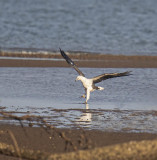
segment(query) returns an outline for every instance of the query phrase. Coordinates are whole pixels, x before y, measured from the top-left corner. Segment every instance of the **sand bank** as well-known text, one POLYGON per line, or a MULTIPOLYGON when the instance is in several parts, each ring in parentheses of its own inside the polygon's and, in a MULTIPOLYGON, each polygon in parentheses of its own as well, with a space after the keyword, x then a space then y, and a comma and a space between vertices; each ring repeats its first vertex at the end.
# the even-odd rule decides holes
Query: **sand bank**
MULTIPOLYGON (((79 67, 100 68, 157 68, 157 56, 133 56, 115 55, 95 54, 88 54, 90 53, 82 54, 74 54, 72 53, 69 55, 79 67)), ((4 53, 0 53, 0 63, 0 67, 68 67, 67 63, 65 62, 59 53, 49 54, 32 54, 24 53, 26 54, 4 53), (11 59, 11 57, 22 57, 23 59, 16 59, 11 59), (32 59, 25 59, 23 58, 29 58, 41 58, 40 60, 38 59, 36 60, 32 59), (50 58, 48 59, 50 60, 46 60, 42 58, 50 58), (2 56, 3 58, 2 60, 1 58, 2 56), (9 59, 7 58, 10 57, 9 59)))
MULTIPOLYGON (((14 136, 19 148, 22 149, 26 149, 35 151, 39 150, 42 152, 57 154, 64 153, 68 153, 74 151, 84 150, 85 151, 100 147, 111 146, 111 145, 120 144, 132 141, 150 140, 154 140, 157 139, 157 135, 156 134, 146 133, 135 133, 113 132, 106 132, 95 130, 85 130, 79 129, 75 130, 69 129, 59 129, 55 128, 55 130, 51 129, 45 130, 44 128, 40 127, 26 127, 22 128, 21 126, 7 125, 1 124, 0 127, 0 143, 4 143, 10 145, 14 145, 13 139, 11 138, 10 133, 11 132, 14 136)), ((7 159, 14 160, 12 158, 4 155, 0 154, 0 159, 7 159)), ((120 148, 120 152, 122 151, 120 148)))

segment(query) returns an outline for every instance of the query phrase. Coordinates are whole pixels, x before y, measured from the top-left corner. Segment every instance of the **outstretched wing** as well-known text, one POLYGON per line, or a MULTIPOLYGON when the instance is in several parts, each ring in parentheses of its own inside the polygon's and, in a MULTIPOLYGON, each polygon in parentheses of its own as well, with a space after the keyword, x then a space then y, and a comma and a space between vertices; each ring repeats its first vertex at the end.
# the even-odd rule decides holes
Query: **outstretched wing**
POLYGON ((64 51, 60 49, 60 52, 63 57, 67 62, 69 64, 78 72, 78 74, 84 77, 85 77, 85 76, 74 63, 65 53, 64 51))
POLYGON ((131 71, 126 71, 128 72, 118 73, 108 73, 100 75, 96 77, 92 78, 93 82, 94 83, 98 83, 104 80, 111 78, 119 77, 124 76, 129 76, 131 71))

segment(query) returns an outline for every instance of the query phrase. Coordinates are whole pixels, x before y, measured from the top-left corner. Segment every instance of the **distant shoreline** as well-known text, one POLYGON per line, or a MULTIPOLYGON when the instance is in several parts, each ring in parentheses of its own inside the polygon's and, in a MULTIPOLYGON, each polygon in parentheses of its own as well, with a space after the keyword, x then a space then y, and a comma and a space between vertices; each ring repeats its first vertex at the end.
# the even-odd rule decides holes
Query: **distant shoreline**
MULTIPOLYGON (((144 56, 146 55, 140 56, 136 55, 132 56, 118 55, 101 54, 79 53, 71 53, 67 52, 69 55, 79 67, 92 68, 157 68, 157 56, 144 56)), ((61 56, 59 52, 48 53, 32 52, 10 52, 0 51, 0 67, 69 67, 69 66, 61 56)))
MULTIPOLYGON (((79 67, 92 68, 157 68, 157 56, 134 56, 114 55, 97 54, 93 54, 85 53, 86 54, 71 53, 70 56, 79 67)), ((61 56, 58 52, 51 54, 47 53, 47 54, 38 53, 32 54, 25 52, 27 53, 21 53, 23 54, 12 52, 2 52, 1 50, 0 55, 0 67, 69 67, 68 65, 61 56)))

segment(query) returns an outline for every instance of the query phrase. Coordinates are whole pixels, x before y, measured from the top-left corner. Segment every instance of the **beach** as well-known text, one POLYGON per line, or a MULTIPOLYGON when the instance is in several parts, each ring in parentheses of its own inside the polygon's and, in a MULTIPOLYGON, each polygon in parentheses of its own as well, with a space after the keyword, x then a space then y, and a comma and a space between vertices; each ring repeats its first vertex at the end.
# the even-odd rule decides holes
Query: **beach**
MULTIPOLYGON (((77 129, 71 128, 58 128, 51 126, 41 127, 30 124, 25 126, 3 123, 1 123, 0 128, 0 141, 1 145, 0 150, 1 150, 0 159, 7 160, 16 160, 22 157, 23 153, 27 151, 33 153, 39 151, 41 156, 45 156, 50 155, 54 158, 51 159, 67 159, 67 157, 76 157, 73 159, 89 159, 89 156, 94 155, 92 159, 113 159, 119 157, 119 160, 124 159, 139 159, 137 160, 153 159, 155 160, 157 157, 156 151, 157 147, 157 143, 156 141, 157 137, 157 133, 138 132, 116 131, 110 132, 92 129, 88 130, 81 128, 77 129), (10 150, 7 150, 11 145, 17 154, 13 154, 10 150), (115 152, 114 157, 112 153, 113 148, 118 148, 115 152), (122 149, 123 147, 128 150, 124 153, 122 149), (87 155, 88 155, 81 158, 81 155, 87 155), (6 148, 2 147, 8 145, 6 148), (101 152, 101 149, 105 151, 101 152), (106 153, 104 157, 103 153, 106 153), (146 149, 148 152, 147 154, 146 149)), ((70 55, 75 62, 79 67, 90 68, 157 68, 157 56, 126 56, 118 55, 120 56, 106 55, 74 55, 70 55)), ((0 56, 4 58, 0 60, 0 67, 69 67, 66 62, 62 60, 60 55, 56 54, 51 56, 34 56, 26 55, 20 59, 22 57, 16 56, 6 56, 8 55, 0 56), (41 59, 32 59, 30 58, 39 58, 41 59), (45 60, 41 58, 49 58, 45 60)), ((25 157, 20 159, 29 159, 25 157)))

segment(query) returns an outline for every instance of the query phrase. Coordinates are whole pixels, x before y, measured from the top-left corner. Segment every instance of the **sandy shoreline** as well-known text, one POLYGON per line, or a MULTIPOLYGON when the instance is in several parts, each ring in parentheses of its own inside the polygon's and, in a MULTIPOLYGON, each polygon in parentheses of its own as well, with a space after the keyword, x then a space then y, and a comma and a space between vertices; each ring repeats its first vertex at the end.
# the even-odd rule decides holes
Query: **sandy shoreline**
MULTIPOLYGON (((121 144, 125 142, 134 141, 149 140, 153 140, 157 139, 157 134, 145 133, 135 133, 113 132, 106 132, 95 130, 83 130, 79 129, 75 130, 69 129, 48 129, 48 130, 41 127, 26 127, 22 128, 21 126, 7 125, 1 124, 0 127, 0 133, 1 131, 0 139, 0 143, 4 143, 10 145, 14 145, 13 141, 10 135, 10 131, 13 134, 17 142, 19 148, 34 150, 36 151, 39 150, 42 152, 51 153, 66 153, 74 151, 92 149, 99 147, 110 146, 110 145, 121 144), (67 144, 66 140, 73 143, 71 144, 67 144)), ((8 158, 8 156, 0 154, 0 159, 7 159, 13 160, 17 158, 8 158)))
MULTIPOLYGON (((131 156, 135 157, 129 159, 140 159, 138 154, 144 155, 145 152, 148 156, 150 152, 147 153, 141 146, 138 142, 140 142, 143 140, 148 141, 150 140, 151 147, 148 147, 144 142, 143 148, 144 146, 147 151, 152 151, 151 146, 156 149, 157 145, 156 141, 157 137, 157 134, 145 133, 137 133, 115 132, 106 132, 95 130, 90 130, 86 131, 81 129, 74 130, 70 129, 59 129, 55 128, 55 130, 49 129, 41 127, 24 127, 6 124, 0 124, 0 150, 3 145, 3 143, 9 145, 13 145, 16 150, 15 142, 11 137, 11 133, 12 133, 20 149, 25 149, 44 152, 52 154, 62 154, 66 153, 70 154, 80 150, 85 151, 96 149, 99 147, 108 147, 112 146, 116 148, 115 145, 120 145, 124 143, 128 143, 125 145, 129 145, 128 142, 137 141, 133 145, 133 149, 136 146, 140 146, 139 151, 137 148, 137 155, 133 154, 136 153, 132 150, 125 153, 130 153, 130 157, 131 156)), ((157 56, 126 56, 118 55, 120 56, 108 55, 92 55, 88 54, 82 55, 77 55, 71 54, 70 56, 76 63, 79 67, 102 68, 157 68, 157 56)), ((14 59, 5 59, 5 57, 23 57, 22 55, 18 56, 14 55, 8 55, 0 55, 3 59, 0 58, 0 67, 69 67, 69 66, 62 58, 59 54, 53 55, 45 55, 47 56, 39 55, 33 55, 26 54, 24 57, 36 58, 50 58, 50 60, 42 60, 14 59)), ((18 160, 19 158, 8 156, 0 151, 0 159, 7 160, 18 160)), ((123 156, 118 159, 124 159, 128 158, 122 158, 126 156, 120 146, 117 150, 118 157, 123 156)), ((94 151, 96 156, 99 151, 94 151)), ((93 151, 89 152, 89 156, 90 155, 93 151)), ((81 153, 77 153, 77 155, 81 155, 81 153)), ((154 159, 149 157, 146 159, 154 159)), ((111 147, 110 151, 114 149, 111 147)), ((83 155, 87 155, 84 152, 83 155)), ((130 148, 130 146, 127 147, 130 148)), ((104 150, 107 151, 107 149, 104 150)))
MULTIPOLYGON (((132 56, 116 55, 112 55, 94 54, 70 54, 70 56, 75 62, 79 67, 99 68, 157 68, 157 56, 132 56)), ((59 53, 53 54, 24 54, 6 53, 1 53, 0 56, 0 67, 69 67, 65 61, 63 61, 63 59, 59 53), (42 59, 40 60, 29 59, 24 59, 24 58, 40 58, 42 59), (11 57, 15 57, 13 58, 19 57, 17 58, 22 57, 23 59, 16 59, 11 59, 11 57), (50 60, 45 60, 41 58, 50 58, 48 59, 50 60), (9 59, 6 58, 10 57, 9 58, 9 59)))

